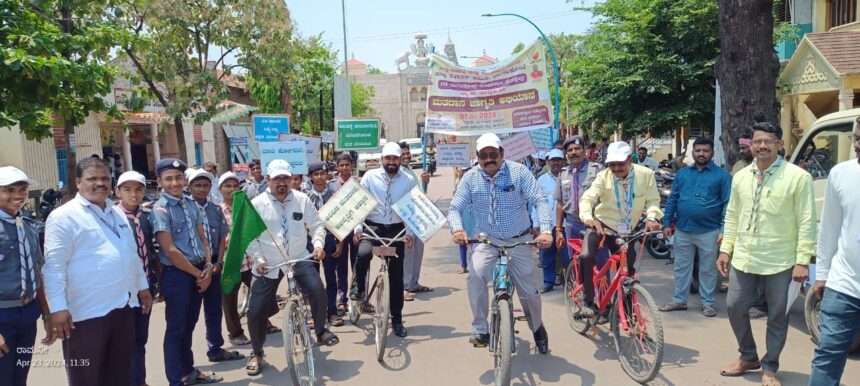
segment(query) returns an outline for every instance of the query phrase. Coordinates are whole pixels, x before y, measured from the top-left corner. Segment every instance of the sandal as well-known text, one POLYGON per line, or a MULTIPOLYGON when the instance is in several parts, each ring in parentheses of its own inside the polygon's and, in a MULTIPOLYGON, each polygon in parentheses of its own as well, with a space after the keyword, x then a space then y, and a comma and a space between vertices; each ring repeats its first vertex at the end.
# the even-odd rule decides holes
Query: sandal
POLYGON ((237 351, 229 351, 221 349, 217 356, 208 356, 209 362, 216 362, 231 361, 236 360, 243 359, 246 357, 237 351))
POLYGON ((280 333, 282 330, 274 325, 270 324, 267 328, 267 334, 273 334, 280 333))
POLYGON ((326 329, 323 333, 318 335, 317 338, 318 342, 330 347, 339 344, 339 338, 335 334, 330 331, 326 329))
POLYGON ((666 304, 657 308, 662 312, 669 312, 683 310, 687 310, 687 305, 685 304, 680 303, 676 303, 672 303, 666 304))
POLYGON ((703 309, 703 315, 706 317, 714 317, 718 314, 713 306, 704 306, 703 309))
POLYGON ((252 354, 252 355, 248 362, 246 366, 246 371, 247 375, 251 376, 255 376, 260 374, 264 363, 262 356, 257 356, 252 354))
POLYGON ((721 370, 719 374, 723 376, 734 377, 740 376, 751 370, 756 370, 760 368, 761 364, 759 360, 751 361, 750 362, 741 360, 737 360, 721 370))
POLYGON ((430 292, 434 290, 432 288, 420 285, 415 289, 411 290, 406 291, 408 292, 413 293, 430 292))
POLYGON ((781 386, 782 384, 780 380, 774 372, 768 370, 764 370, 762 376, 762 386, 781 386))
POLYGON ((333 315, 329 316, 329 319, 331 326, 335 327, 339 327, 344 325, 344 322, 342 317, 337 315, 333 315))
POLYGON ((247 337, 243 334, 238 335, 238 336, 230 338, 230 342, 235 346, 237 346, 246 345, 251 343, 248 337, 247 337))
POLYGON ((414 294, 408 291, 404 292, 404 301, 415 301, 414 294))
POLYGON ((204 374, 198 369, 194 369, 194 371, 186 377, 182 384, 186 386, 201 384, 210 384, 217 383, 223 381, 223 377, 217 377, 214 373, 208 374, 204 374))
POLYGON ((342 303, 337 306, 337 315, 341 317, 345 315, 348 311, 348 309, 347 305, 342 303))

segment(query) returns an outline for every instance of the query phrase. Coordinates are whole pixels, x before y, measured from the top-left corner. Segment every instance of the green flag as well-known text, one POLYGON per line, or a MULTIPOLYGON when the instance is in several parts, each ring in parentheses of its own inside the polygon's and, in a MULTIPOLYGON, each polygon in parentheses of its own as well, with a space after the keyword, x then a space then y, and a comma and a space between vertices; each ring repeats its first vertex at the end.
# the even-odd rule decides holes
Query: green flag
POLYGON ((236 190, 233 194, 233 202, 232 223, 221 280, 222 289, 223 293, 230 293, 241 280, 241 267, 247 249, 251 242, 261 235, 266 229, 266 225, 248 198, 245 192, 236 190))

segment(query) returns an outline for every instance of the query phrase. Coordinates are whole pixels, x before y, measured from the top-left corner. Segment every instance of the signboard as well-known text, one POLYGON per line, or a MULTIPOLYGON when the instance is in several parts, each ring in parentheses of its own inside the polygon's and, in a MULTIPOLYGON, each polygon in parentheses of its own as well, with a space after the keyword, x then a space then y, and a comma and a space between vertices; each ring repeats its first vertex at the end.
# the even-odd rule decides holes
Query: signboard
POLYGON ((537 149, 553 149, 552 136, 552 128, 544 128, 542 129, 537 129, 529 131, 532 141, 534 145, 537 149))
POLYGON ((283 142, 304 141, 306 145, 307 151, 307 158, 309 162, 318 161, 320 160, 320 154, 321 138, 317 137, 309 137, 291 134, 280 134, 278 138, 278 142, 283 142))
POLYGON ((333 131, 322 131, 320 132, 321 136, 321 139, 322 143, 334 143, 335 141, 335 132, 333 131))
POLYGON ((446 217, 422 191, 419 187, 415 187, 410 192, 391 206, 401 218, 410 230, 425 243, 447 222, 446 217))
POLYGON ((436 158, 437 166, 442 167, 467 167, 471 166, 470 159, 470 148, 469 144, 438 144, 436 147, 436 158))
POLYGON ((249 137, 228 137, 230 148, 231 163, 236 164, 247 164, 254 158, 249 144, 249 137))
POLYGON ((437 54, 432 55, 431 78, 426 112, 425 129, 427 133, 473 136, 489 133, 520 132, 534 129, 551 127, 554 118, 548 79, 547 62, 542 43, 537 41, 520 53, 499 63, 483 67, 462 67, 437 54))
POLYGON ((359 119, 335 119, 335 147, 337 151, 352 150, 374 150, 379 148, 380 130, 380 120, 375 118, 363 118, 359 119))
POLYGON ((289 133, 289 116, 285 115, 272 115, 256 114, 252 116, 252 123, 255 142, 277 142, 279 134, 284 133, 289 133))
POLYGON ((378 202, 374 196, 360 185, 357 178, 353 177, 335 193, 323 207, 318 212, 327 229, 340 240, 344 240, 355 227, 362 223, 365 219, 378 204, 378 202))
POLYGON ((262 164, 261 166, 263 173, 266 173, 269 162, 278 159, 286 160, 291 166, 291 170, 293 174, 307 174, 308 170, 308 163, 306 145, 303 141, 295 141, 293 142, 272 142, 260 143, 259 146, 261 155, 260 159, 262 164))
POLYGON ((514 161, 522 159, 536 152, 536 148, 533 143, 530 135, 527 133, 519 133, 504 140, 501 145, 504 150, 505 159, 514 161))

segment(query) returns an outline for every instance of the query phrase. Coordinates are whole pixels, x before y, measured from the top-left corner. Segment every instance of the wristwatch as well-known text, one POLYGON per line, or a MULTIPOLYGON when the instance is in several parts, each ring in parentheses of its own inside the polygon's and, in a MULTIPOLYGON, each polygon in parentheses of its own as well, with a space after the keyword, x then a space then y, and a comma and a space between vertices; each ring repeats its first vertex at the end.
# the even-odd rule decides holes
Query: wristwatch
POLYGON ((548 230, 544 231, 542 231, 541 234, 548 235, 552 235, 552 232, 548 230))
POLYGON ((51 314, 42 314, 41 317, 42 320, 45 321, 50 321, 51 319, 51 314))
POLYGON ((658 220, 654 217, 648 217, 647 216, 646 221, 652 221, 656 222, 658 220))

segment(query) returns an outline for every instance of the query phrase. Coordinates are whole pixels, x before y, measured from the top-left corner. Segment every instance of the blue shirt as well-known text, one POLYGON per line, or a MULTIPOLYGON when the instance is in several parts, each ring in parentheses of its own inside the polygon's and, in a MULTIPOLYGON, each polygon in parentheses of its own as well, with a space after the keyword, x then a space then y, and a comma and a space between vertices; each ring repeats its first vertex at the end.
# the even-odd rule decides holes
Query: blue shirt
POLYGON ((681 169, 677 174, 673 182, 671 193, 665 204, 663 222, 663 226, 668 226, 674 222, 678 230, 691 233, 703 233, 722 228, 723 220, 731 192, 731 174, 711 162, 700 171, 695 164, 681 169))
POLYGON ((207 233, 207 237, 210 244, 210 250, 213 256, 213 262, 217 262, 220 243, 230 230, 226 222, 226 220, 219 205, 207 200, 206 204, 197 206, 206 217, 207 222, 204 222, 204 229, 207 233), (208 229, 206 229, 206 224, 208 221, 208 229))
MULTIPOLYGON (((187 197, 177 198, 162 191, 160 198, 153 206, 151 218, 154 232, 167 232, 171 234, 173 243, 190 262, 204 257, 205 250, 196 229, 197 225, 203 224, 202 217, 193 200, 187 197), (185 211, 184 206, 191 210, 185 211)), ((165 248, 160 248, 159 255, 162 264, 172 266, 165 252, 165 248)))
MULTIPOLYGON (((16 224, 0 220, 0 300, 14 300, 21 299, 22 287, 22 268, 18 235, 18 229, 16 224)), ((32 218, 23 217, 23 227, 25 234, 25 238, 30 245, 29 249, 34 266, 41 266, 45 263, 40 246, 35 222, 32 218)), ((34 276, 35 282, 30 282, 33 291, 26 295, 35 300, 37 289, 42 285, 39 274, 34 276)), ((11 218, 4 211, 2 215, 11 218)))
POLYGON ((547 200, 532 173, 524 165, 506 160, 492 179, 481 168, 473 168, 462 177, 451 203, 448 217, 452 232, 463 230, 462 213, 471 209, 474 215, 478 232, 485 232, 491 237, 504 240, 519 236, 529 229, 531 225, 530 215, 527 207, 531 205, 537 207, 539 224, 542 231, 551 231, 550 216, 547 200))

